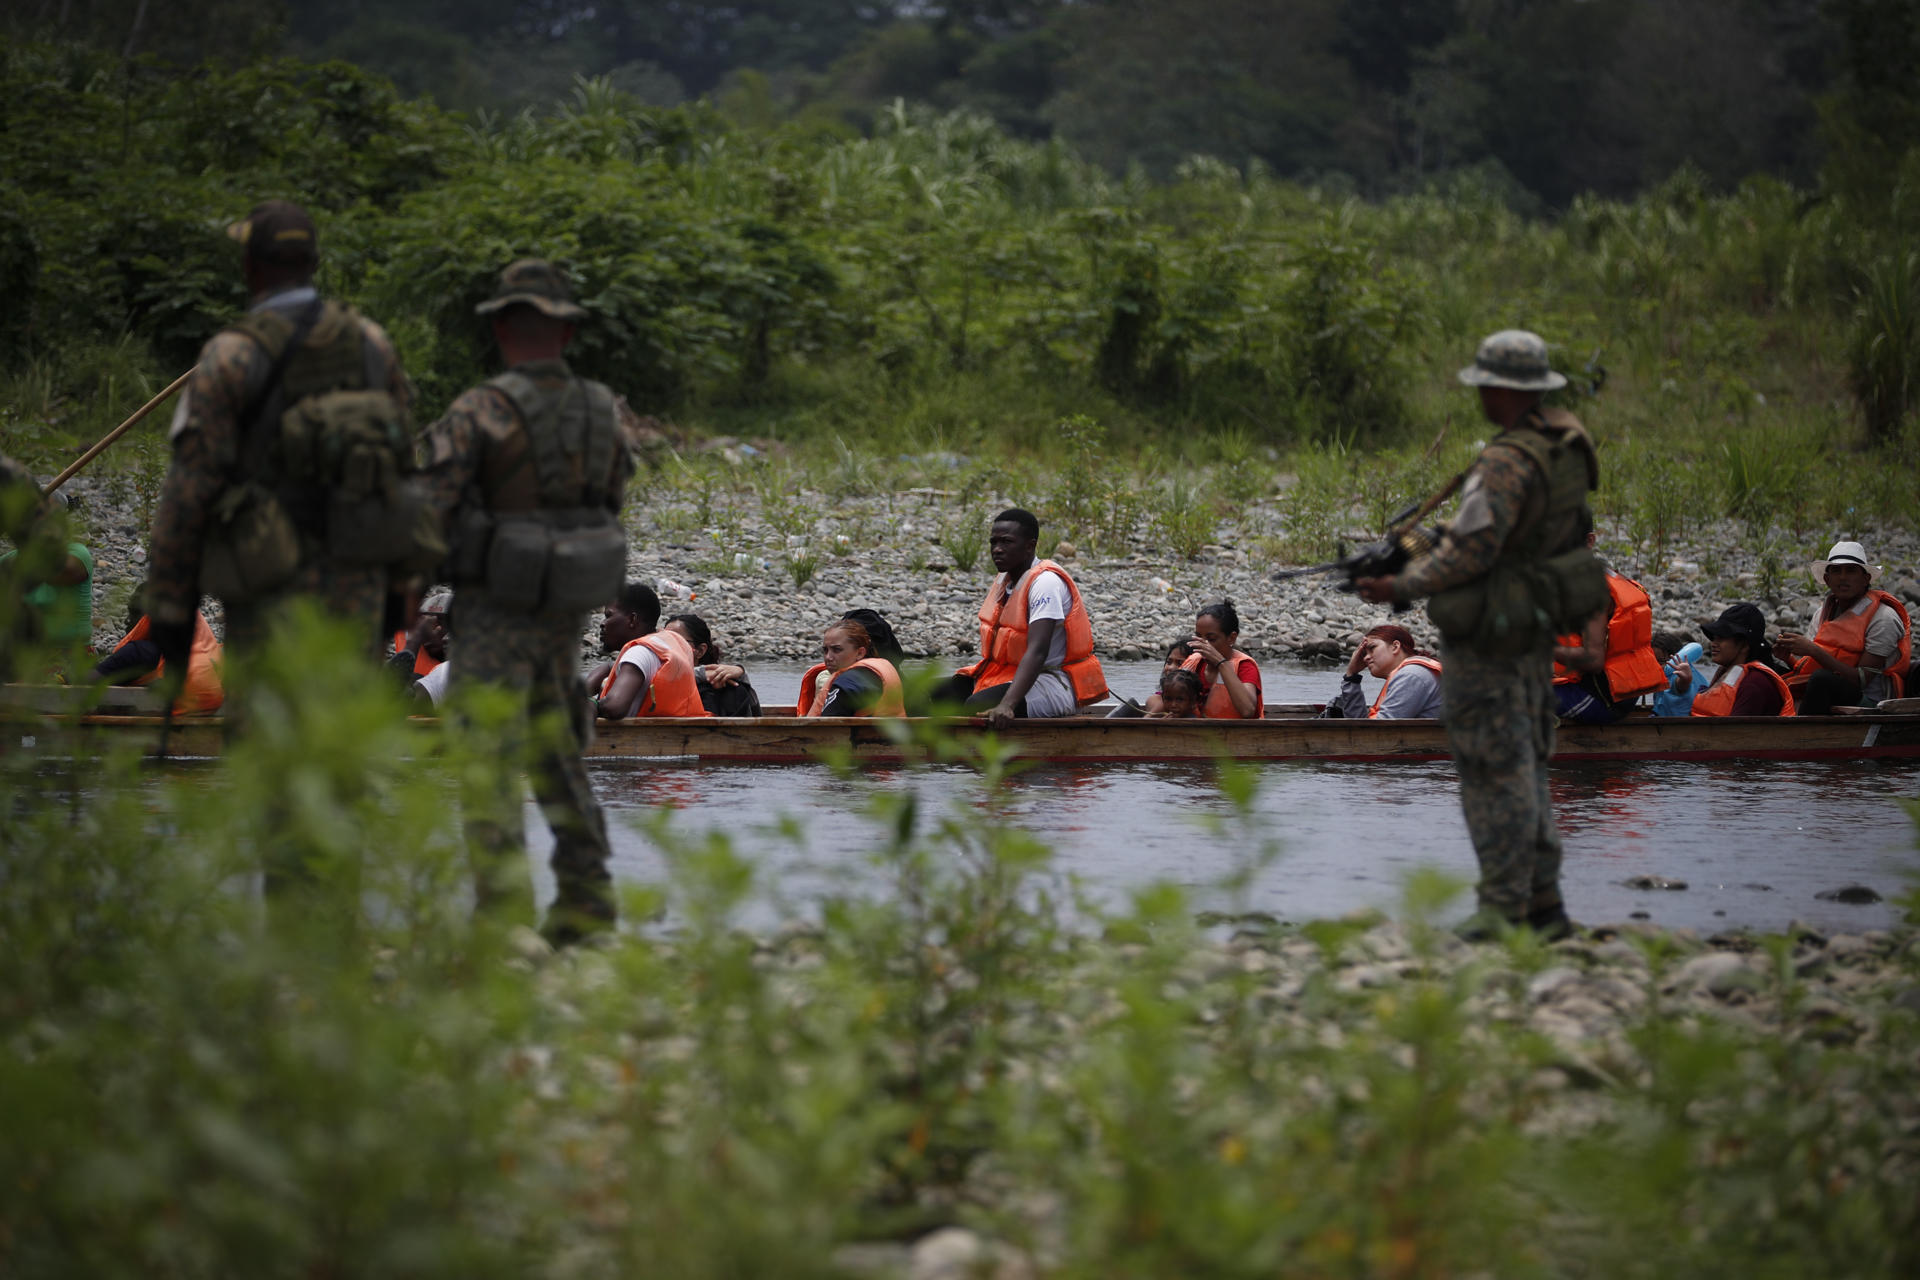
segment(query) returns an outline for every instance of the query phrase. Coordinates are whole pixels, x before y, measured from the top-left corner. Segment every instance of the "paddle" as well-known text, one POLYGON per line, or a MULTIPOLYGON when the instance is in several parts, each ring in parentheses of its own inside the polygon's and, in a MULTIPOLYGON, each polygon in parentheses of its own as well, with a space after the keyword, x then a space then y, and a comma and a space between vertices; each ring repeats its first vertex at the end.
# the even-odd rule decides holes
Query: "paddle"
POLYGON ((44 494, 51 494, 141 421, 156 408, 182 388, 192 374, 190 369, 138 409, 123 423, 105 436, 62 471, 45 487, 44 494))

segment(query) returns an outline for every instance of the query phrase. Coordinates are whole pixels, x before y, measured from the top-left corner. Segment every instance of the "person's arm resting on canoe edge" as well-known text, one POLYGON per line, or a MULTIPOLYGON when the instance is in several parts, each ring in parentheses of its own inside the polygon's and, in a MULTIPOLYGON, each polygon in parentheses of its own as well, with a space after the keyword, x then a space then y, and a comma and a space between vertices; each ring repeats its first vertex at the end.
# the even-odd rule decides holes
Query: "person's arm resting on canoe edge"
POLYGON ((1002 729, 1011 725, 1017 717, 1018 710, 1045 666, 1054 635, 1061 622, 1052 618, 1035 618, 1029 622, 1027 646, 1013 678, 999 703, 986 714, 986 722, 989 728, 1002 729))

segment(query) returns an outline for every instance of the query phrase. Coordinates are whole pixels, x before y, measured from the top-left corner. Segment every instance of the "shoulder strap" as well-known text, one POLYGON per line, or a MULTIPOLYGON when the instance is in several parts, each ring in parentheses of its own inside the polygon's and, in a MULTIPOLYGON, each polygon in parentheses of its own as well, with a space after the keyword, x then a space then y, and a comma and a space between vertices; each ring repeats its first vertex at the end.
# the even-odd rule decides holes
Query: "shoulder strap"
POLYGON ((317 298, 300 316, 282 337, 274 332, 284 318, 275 313, 251 313, 232 328, 257 342, 273 361, 261 386, 249 400, 241 418, 247 474, 255 477, 263 472, 270 447, 277 438, 277 430, 260 428, 278 425, 259 422, 278 388, 290 361, 322 315, 325 303, 317 298), (274 344, 277 336, 282 342, 276 351, 274 344))

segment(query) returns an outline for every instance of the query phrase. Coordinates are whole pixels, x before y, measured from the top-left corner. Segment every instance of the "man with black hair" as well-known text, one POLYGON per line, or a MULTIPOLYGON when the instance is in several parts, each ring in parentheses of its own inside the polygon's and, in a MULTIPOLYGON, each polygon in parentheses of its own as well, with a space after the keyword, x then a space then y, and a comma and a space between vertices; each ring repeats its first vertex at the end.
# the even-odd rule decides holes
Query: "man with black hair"
MULTIPOLYGON (((700 695, 693 627, 682 615, 660 627, 661 605, 655 592, 643 583, 630 583, 607 608, 601 631, 603 647, 615 655, 611 662, 599 664, 586 679, 584 687, 601 717, 615 720, 629 717, 704 716, 711 715, 700 695)), ((707 628, 696 618, 700 631, 707 628)))
POLYGON ((936 694, 936 699, 963 700, 966 712, 984 715, 990 728, 1009 727, 1015 719, 1067 716, 1107 695, 1107 687, 1100 664, 1094 656, 1090 620, 1079 591, 1067 571, 1051 560, 1036 559, 1039 522, 1032 513, 1013 507, 996 516, 990 528, 989 549, 997 574, 978 613, 980 660, 959 670, 936 694))

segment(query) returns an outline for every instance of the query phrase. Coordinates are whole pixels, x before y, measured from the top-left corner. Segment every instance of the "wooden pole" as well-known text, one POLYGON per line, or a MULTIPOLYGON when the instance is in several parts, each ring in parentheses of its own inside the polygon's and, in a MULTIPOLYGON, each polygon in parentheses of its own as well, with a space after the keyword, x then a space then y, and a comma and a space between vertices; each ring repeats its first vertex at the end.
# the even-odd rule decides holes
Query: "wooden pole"
POLYGON ((46 486, 44 493, 51 494, 160 405, 183 387, 193 373, 190 369, 137 410, 122 424, 104 437, 60 473, 46 486))

